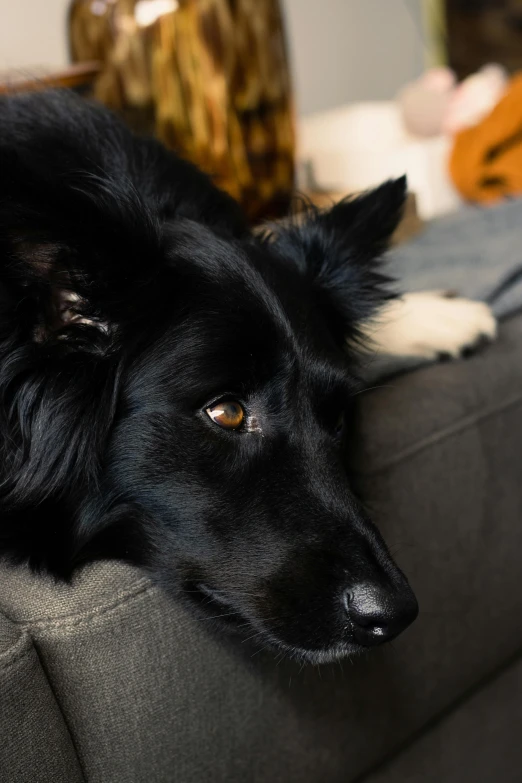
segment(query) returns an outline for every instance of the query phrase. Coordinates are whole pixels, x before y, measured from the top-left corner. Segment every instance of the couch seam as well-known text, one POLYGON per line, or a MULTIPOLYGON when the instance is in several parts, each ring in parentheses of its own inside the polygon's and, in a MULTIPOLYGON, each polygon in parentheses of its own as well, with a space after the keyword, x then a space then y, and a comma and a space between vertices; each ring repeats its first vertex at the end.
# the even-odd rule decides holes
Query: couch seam
POLYGON ((58 619, 54 619, 50 617, 37 619, 25 618, 10 618, 14 624, 41 630, 65 627, 73 627, 105 615, 117 609, 134 598, 139 596, 156 590, 155 585, 151 584, 147 581, 136 588, 127 591, 119 596, 118 599, 101 607, 97 607, 80 613, 75 613, 63 616, 58 619))
POLYGON ((64 711, 57 696, 50 677, 38 650, 38 646, 33 638, 33 647, 46 680, 58 710, 61 716, 72 746, 78 765, 82 779, 87 783, 87 778, 86 771, 78 750, 77 744, 64 711))
MULTIPOLYGON (((0 672, 9 670, 8 669, 12 666, 20 662, 24 657, 28 656, 32 649, 34 649, 34 645, 27 645, 27 639, 24 639, 24 647, 8 660, 4 661, 0 661, 0 672)), ((7 651, 1 655, 6 655, 9 651, 7 651)), ((12 649, 15 645, 10 648, 12 649)), ((17 643, 21 640, 19 639, 17 643)))
MULTIPOLYGON (((11 649, 21 642, 24 647, 13 657, 7 661, 0 662, 0 672, 5 672, 22 661, 24 659, 29 657, 31 653, 34 653, 47 683, 52 696, 62 719, 74 752, 83 781, 87 780, 71 731, 60 704, 57 698, 47 673, 41 659, 36 645, 34 640, 28 632, 24 631, 23 633, 10 648, 11 649)), ((1 655, 5 655, 10 651, 7 651, 1 655)))
POLYGON ((432 434, 401 450, 387 461, 378 466, 367 471, 352 470, 352 474, 360 478, 372 477, 409 459, 429 447, 441 442, 482 422, 495 415, 522 403, 522 393, 517 396, 506 401, 502 404, 486 410, 479 414, 474 414, 467 416, 452 424, 432 434))

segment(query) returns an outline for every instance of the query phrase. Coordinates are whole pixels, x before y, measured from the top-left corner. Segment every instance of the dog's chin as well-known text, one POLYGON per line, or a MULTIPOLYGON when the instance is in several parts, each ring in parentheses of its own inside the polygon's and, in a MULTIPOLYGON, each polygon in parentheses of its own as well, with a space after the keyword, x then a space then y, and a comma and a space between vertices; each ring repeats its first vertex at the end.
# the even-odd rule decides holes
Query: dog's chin
POLYGON ((219 626, 242 636, 250 642, 251 646, 260 649, 270 649, 278 653, 302 663, 309 663, 314 665, 332 663, 345 658, 358 656, 369 649, 349 640, 342 640, 323 648, 317 648, 309 649, 291 644, 279 638, 275 634, 241 613, 228 599, 221 591, 214 589, 203 583, 199 583, 191 586, 191 590, 187 591, 192 600, 207 618, 214 620, 219 626))

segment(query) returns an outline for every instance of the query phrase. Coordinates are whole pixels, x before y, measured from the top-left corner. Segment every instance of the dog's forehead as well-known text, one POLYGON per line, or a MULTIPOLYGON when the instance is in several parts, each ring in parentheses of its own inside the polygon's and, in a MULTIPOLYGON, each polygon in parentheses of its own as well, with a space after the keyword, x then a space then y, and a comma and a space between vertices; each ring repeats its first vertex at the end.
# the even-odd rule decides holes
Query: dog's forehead
MULTIPOLYGON (((169 281, 174 299, 180 304, 188 325, 198 322, 203 329, 215 327, 216 335, 230 329, 240 342, 246 330, 252 338, 264 331, 265 341, 277 335, 278 340, 291 338, 294 333, 305 333, 307 321, 306 314, 310 305, 310 290, 294 265, 282 263, 280 259, 272 255, 269 248, 263 248, 250 241, 241 242, 225 240, 185 220, 172 234, 171 240, 176 252, 170 267, 172 274, 169 281)), ((172 306, 171 317, 174 323, 177 319, 176 306, 172 306)))
POLYGON ((207 285, 201 285, 186 304, 183 320, 178 324, 174 315, 172 329, 174 342, 178 351, 204 360, 217 361, 227 364, 249 363, 251 359, 262 359, 271 363, 276 362, 281 354, 295 353, 300 342, 304 337, 275 292, 265 285, 253 288, 252 281, 224 274, 222 279, 207 285))
POLYGON ((271 252, 270 248, 251 242, 226 241, 199 227, 186 222, 171 231, 169 238, 172 254, 162 290, 162 307, 155 339, 141 354, 139 364, 148 380, 160 379, 159 383, 182 394, 197 395, 200 389, 206 389, 208 393, 239 390, 250 391, 298 374, 304 380, 318 374, 322 377, 338 376, 344 355, 330 333, 309 281, 293 262, 271 252))
POLYGON ((223 247, 209 247, 216 265, 211 270, 199 268, 197 281, 185 303, 186 320, 185 327, 187 332, 200 332, 199 344, 211 342, 216 348, 222 342, 229 346, 244 347, 250 351, 271 352, 275 357, 282 351, 295 353, 316 340, 321 332, 321 317, 309 282, 292 263, 271 254, 269 250, 255 247, 240 247, 230 244, 223 253, 223 247))
POLYGON ((220 395, 221 391, 239 391, 252 392, 276 381, 279 386, 293 385, 297 376, 308 389, 318 388, 314 380, 319 377, 323 385, 329 385, 329 379, 336 381, 342 375, 343 355, 334 345, 315 309, 311 292, 296 270, 287 269, 267 254, 239 255, 234 259, 232 248, 226 264, 216 268, 215 273, 196 275, 187 291, 177 300, 182 302, 183 314, 181 319, 173 306, 167 331, 145 358, 149 372, 155 376, 159 373, 169 387, 183 386, 183 392, 197 395, 200 389, 220 395))

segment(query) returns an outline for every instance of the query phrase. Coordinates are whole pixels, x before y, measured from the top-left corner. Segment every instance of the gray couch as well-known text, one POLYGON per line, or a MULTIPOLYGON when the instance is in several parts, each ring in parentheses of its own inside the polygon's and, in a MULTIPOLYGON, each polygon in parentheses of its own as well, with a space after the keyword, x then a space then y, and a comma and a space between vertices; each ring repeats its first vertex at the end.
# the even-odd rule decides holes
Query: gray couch
POLYGON ((522 316, 516 316, 502 326, 499 342, 470 360, 432 367, 392 381, 390 386, 360 396, 358 422, 360 450, 353 461, 358 483, 398 560, 411 579, 422 607, 419 619, 399 640, 362 658, 323 668, 300 667, 285 659, 277 665, 269 653, 254 655, 248 645, 214 636, 205 625, 160 592, 139 572, 115 562, 88 567, 70 587, 31 575, 22 567, 0 567, 0 780, 9 783, 76 783, 207 783, 486 783, 522 781, 522 362, 522 316))

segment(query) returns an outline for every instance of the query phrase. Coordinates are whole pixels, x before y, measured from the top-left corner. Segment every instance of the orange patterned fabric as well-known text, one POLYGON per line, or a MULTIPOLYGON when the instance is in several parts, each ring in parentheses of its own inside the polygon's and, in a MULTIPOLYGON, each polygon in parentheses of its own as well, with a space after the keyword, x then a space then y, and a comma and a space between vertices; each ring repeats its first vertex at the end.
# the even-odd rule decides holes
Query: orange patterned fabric
POLYGON ((492 203, 505 197, 522 194, 522 72, 510 79, 506 93, 489 115, 476 126, 464 130, 456 135, 450 159, 450 174, 454 184, 464 198, 471 201, 483 203, 492 203))

